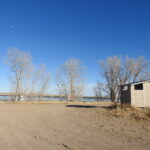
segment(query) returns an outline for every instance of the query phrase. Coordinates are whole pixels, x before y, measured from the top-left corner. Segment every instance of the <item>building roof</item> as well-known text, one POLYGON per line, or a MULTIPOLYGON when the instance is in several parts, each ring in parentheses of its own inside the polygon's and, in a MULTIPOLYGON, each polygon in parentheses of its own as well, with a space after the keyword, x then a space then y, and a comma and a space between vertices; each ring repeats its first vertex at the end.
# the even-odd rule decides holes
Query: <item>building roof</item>
POLYGON ((147 80, 146 80, 135 82, 122 85, 119 86, 122 86, 133 85, 142 83, 149 82, 150 82, 150 79, 149 79, 147 80))

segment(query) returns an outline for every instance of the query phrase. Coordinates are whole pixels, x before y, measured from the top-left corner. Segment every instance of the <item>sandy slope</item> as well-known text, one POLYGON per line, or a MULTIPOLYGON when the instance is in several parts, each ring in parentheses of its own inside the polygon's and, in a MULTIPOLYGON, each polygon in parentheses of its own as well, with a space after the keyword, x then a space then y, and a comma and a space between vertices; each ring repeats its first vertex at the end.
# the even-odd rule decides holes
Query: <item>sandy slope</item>
POLYGON ((124 149, 133 150, 150 150, 150 123, 141 121, 138 121, 120 118, 116 118, 111 116, 107 116, 107 112, 105 115, 106 108, 96 107, 87 108, 83 107, 68 107, 64 104, 27 104, 23 103, 19 104, 15 103, 0 103, 0 149, 9 150, 7 149, 18 150, 70 150, 126 150, 124 149))

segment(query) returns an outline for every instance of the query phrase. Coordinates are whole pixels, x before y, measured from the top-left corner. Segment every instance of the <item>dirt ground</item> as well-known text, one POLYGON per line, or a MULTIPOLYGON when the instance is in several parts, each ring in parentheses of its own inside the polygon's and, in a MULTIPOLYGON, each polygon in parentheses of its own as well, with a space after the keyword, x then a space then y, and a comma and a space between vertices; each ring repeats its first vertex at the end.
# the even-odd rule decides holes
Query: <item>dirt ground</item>
POLYGON ((42 104, 20 103, 16 103, 0 102, 0 149, 3 150, 63 150, 128 150, 150 150, 150 122, 138 120, 130 119, 108 115, 107 108, 103 107, 109 105, 105 103, 95 104, 88 104, 84 103, 80 104, 42 104))

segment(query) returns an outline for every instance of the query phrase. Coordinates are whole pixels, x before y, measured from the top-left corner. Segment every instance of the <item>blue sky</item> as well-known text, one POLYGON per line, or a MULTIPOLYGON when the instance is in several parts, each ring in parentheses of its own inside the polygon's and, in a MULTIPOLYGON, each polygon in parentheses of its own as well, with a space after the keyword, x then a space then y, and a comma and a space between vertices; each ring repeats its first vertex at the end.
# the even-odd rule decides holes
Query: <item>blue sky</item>
POLYGON ((55 73, 59 66, 66 60, 70 58, 76 58, 80 59, 83 65, 86 66, 87 73, 86 78, 86 83, 89 88, 87 94, 92 94, 92 90, 90 88, 97 80, 101 80, 100 73, 100 69, 98 64, 99 60, 104 59, 108 56, 115 56, 113 55, 136 57, 142 54, 146 59, 150 59, 150 0, 81 0, 9 0, 1 0, 0 3, 0 70, 1 74, 0 79, 0 92, 9 91, 9 79, 8 81, 9 72, 7 66, 3 63, 8 48, 15 47, 24 50, 30 51, 34 59, 33 60, 35 64, 45 63, 52 75, 51 84, 51 93, 54 92, 55 86, 54 88, 55 73))

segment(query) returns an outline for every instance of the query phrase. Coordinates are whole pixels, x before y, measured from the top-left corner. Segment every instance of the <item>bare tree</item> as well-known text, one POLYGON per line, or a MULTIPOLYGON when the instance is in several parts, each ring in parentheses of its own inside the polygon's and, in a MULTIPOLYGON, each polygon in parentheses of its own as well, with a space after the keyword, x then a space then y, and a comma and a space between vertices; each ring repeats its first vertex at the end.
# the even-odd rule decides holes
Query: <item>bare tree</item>
POLYGON ((18 49, 13 48, 8 50, 7 60, 7 64, 13 74, 11 78, 11 82, 12 88, 16 94, 16 100, 20 100, 21 96, 25 94, 26 88, 25 90, 24 82, 27 78, 28 77, 29 77, 30 72, 30 68, 32 64, 31 61, 32 61, 32 57, 31 57, 30 53, 23 51, 22 51, 18 49))
POLYGON ((50 74, 47 70, 46 66, 43 64, 42 64, 38 67, 34 66, 33 70, 32 71, 32 77, 30 79, 30 90, 29 95, 33 96, 37 95, 40 96, 41 100, 47 92, 49 87, 50 81, 50 74))
POLYGON ((124 84, 132 82, 132 83, 143 80, 148 79, 148 71, 149 61, 145 60, 143 56, 139 56, 139 57, 135 59, 127 57, 125 58, 124 63, 122 63, 120 74, 121 85, 122 84, 124 84))
POLYGON ((119 85, 125 84, 130 82, 134 82, 143 80, 147 78, 147 75, 149 62, 146 60, 141 56, 136 59, 131 58, 127 57, 126 58, 123 63, 121 58, 115 56, 113 57, 108 57, 106 61, 101 61, 100 64, 101 67, 103 72, 103 75, 106 81, 106 87, 105 92, 109 94, 111 98, 112 102, 113 102, 117 99, 119 92, 119 85))
POLYGON ((107 83, 107 87, 108 91, 107 91, 109 94, 111 98, 112 102, 114 102, 116 98, 118 92, 119 86, 118 78, 120 74, 121 66, 121 62, 119 58, 115 56, 116 57, 108 57, 106 61, 101 61, 100 64, 103 70, 103 75, 107 83))
POLYGON ((61 99, 64 98, 62 97, 68 98, 69 92, 68 94, 68 89, 63 77, 61 76, 63 76, 62 72, 62 68, 59 68, 61 69, 57 71, 56 76, 56 84, 58 91, 58 93, 61 99))
POLYGON ((37 79, 38 77, 37 83, 38 81, 38 94, 39 94, 42 99, 43 97, 47 92, 49 87, 50 81, 50 74, 47 70, 46 66, 43 64, 41 64, 37 72, 38 76, 37 79))
POLYGON ((13 48, 8 50, 7 60, 7 64, 9 67, 12 73, 13 73, 10 79, 11 83, 11 87, 12 89, 16 94, 16 100, 20 100, 21 98, 21 96, 27 96, 40 95, 41 99, 43 97, 46 92, 47 92, 50 80, 50 75, 46 68, 47 67, 43 64, 38 67, 40 68, 35 68, 37 67, 32 64, 32 58, 30 54, 30 53, 13 48))
POLYGON ((93 89, 96 99, 99 100, 102 98, 103 86, 98 80, 97 82, 93 89))
POLYGON ((61 67, 58 72, 57 79, 57 86, 59 89, 59 93, 63 94, 67 96, 69 100, 75 100, 75 98, 78 98, 82 96, 84 87, 83 80, 84 69, 83 68, 81 65, 80 61, 77 59, 71 59, 67 61, 61 66, 61 67))

